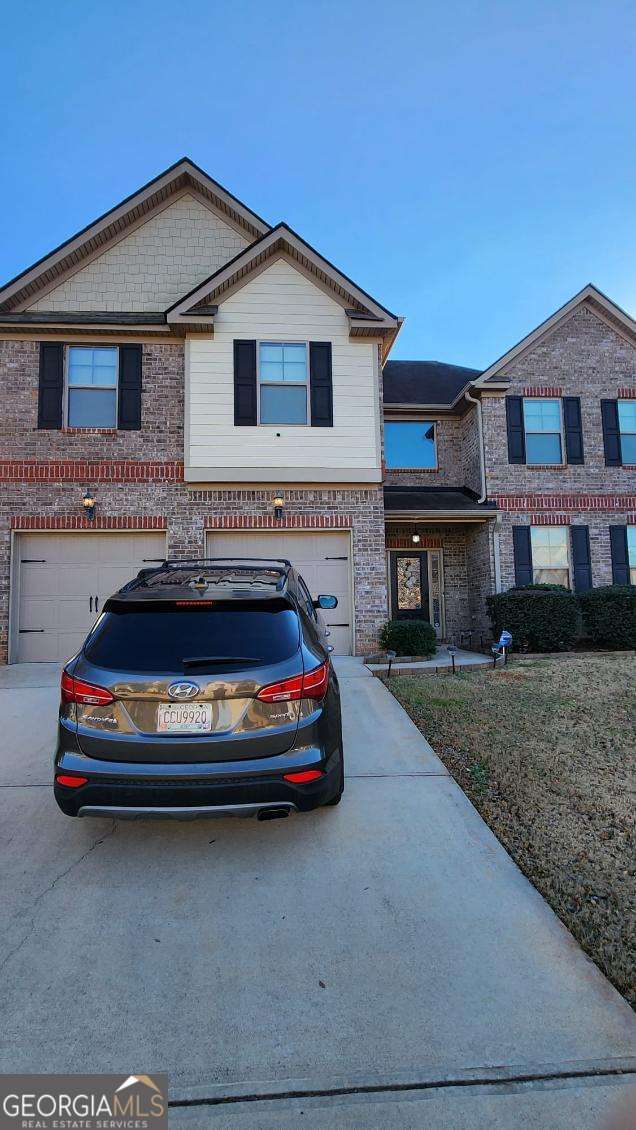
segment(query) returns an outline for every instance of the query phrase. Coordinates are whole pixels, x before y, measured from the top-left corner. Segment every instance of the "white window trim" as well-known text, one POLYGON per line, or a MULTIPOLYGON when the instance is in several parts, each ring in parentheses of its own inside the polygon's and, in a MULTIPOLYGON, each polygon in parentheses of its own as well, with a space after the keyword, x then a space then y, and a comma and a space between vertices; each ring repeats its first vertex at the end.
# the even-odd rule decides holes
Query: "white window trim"
POLYGON ((555 526, 531 525, 530 530, 533 584, 540 583, 559 583, 557 582, 538 582, 534 579, 536 568, 559 570, 567 568, 568 580, 568 588, 573 592, 573 575, 571 541, 571 526, 555 526), (547 529, 553 530, 560 529, 565 531, 565 542, 567 557, 567 566, 556 566, 536 567, 534 560, 534 550, 532 534, 532 530, 542 530, 547 529))
POLYGON ((310 344, 308 340, 287 338, 277 340, 270 338, 256 340, 257 354, 257 426, 265 428, 278 428, 282 427, 305 428, 311 426, 310 377, 310 344), (260 367, 261 363, 260 349, 262 345, 304 345, 306 352, 306 378, 304 382, 288 381, 275 382, 261 379, 260 367), (261 421, 261 389, 263 385, 267 387, 304 387, 306 391, 306 421, 302 423, 270 423, 261 421))
POLYGON ((386 438, 384 446, 385 450, 385 465, 387 471, 398 471, 402 470, 410 472, 434 472, 439 471, 438 448, 437 440, 438 436, 438 420, 427 417, 412 417, 401 419, 384 419, 384 430, 386 435, 386 425, 391 424, 420 423, 433 425, 434 431, 433 443, 434 447, 434 463, 430 466, 420 465, 411 467, 407 467, 402 464, 394 467, 390 465, 387 460, 387 449, 386 438))
POLYGON ((81 343, 76 342, 67 344, 64 348, 64 382, 63 405, 63 428, 68 429, 107 431, 118 430, 119 381, 120 371, 120 360, 119 349, 117 345, 106 345, 102 343, 95 344, 91 342, 81 343), (71 348, 79 348, 94 349, 101 348, 116 349, 116 378, 114 386, 77 385, 71 386, 69 381, 70 353, 71 348), (69 420, 69 411, 70 389, 93 390, 100 387, 105 390, 113 390, 115 394, 115 426, 87 425, 70 425, 69 420))
POLYGON ((524 410, 524 442, 526 450, 526 465, 530 467, 562 467, 566 466, 565 451, 565 435, 563 405, 563 397, 541 397, 525 396, 522 398, 524 410), (556 431, 544 432, 535 432, 527 430, 525 419, 525 407, 526 401, 557 401, 559 406, 559 412, 560 428, 558 434, 556 431), (536 463, 529 461, 527 453, 527 435, 554 435, 559 434, 560 440, 561 458, 560 462, 554 463, 536 462, 536 463))

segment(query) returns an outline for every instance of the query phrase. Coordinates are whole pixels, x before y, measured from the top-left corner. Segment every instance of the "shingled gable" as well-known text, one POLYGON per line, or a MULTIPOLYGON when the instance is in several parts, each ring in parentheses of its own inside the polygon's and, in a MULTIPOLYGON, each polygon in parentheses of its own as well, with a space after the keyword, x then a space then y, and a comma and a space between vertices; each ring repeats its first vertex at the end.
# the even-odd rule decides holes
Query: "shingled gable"
POLYGON ((245 284, 248 279, 282 256, 338 302, 348 318, 351 336, 380 337, 384 339, 384 353, 387 354, 402 324, 402 319, 389 311, 349 279, 284 223, 279 223, 173 305, 166 312, 167 323, 175 329, 180 326, 199 327, 212 327, 217 309, 227 297, 245 284))
POLYGON ((127 230, 148 218, 174 196, 185 191, 194 191, 230 225, 253 241, 271 230, 268 224, 188 158, 184 157, 141 188, 0 288, 0 312, 17 311, 33 303, 40 291, 50 288, 77 271, 91 258, 106 251, 111 244, 121 239, 127 230))
POLYGON ((491 387, 497 383, 505 383, 506 378, 500 373, 508 363, 522 354, 574 313, 576 309, 585 304, 599 317, 633 344, 636 340, 636 321, 590 282, 566 303, 483 372, 472 384, 472 388, 491 387))

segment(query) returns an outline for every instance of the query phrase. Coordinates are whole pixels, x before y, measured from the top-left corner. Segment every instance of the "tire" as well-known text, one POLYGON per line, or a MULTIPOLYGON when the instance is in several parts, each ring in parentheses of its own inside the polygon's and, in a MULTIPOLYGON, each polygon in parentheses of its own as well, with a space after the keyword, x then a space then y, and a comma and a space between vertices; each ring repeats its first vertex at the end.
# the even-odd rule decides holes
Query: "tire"
POLYGON ((323 807, 333 807, 339 804, 342 798, 344 787, 344 764, 341 752, 340 759, 340 773, 339 777, 338 790, 335 795, 331 799, 324 803, 323 807))

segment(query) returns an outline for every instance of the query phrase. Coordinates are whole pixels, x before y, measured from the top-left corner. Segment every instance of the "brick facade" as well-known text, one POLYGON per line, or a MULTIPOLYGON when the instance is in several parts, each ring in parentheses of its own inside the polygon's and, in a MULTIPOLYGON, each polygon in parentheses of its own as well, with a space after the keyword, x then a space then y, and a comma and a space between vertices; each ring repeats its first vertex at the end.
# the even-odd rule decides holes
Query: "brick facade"
MULTIPOLYGON (((391 523, 386 534, 381 486, 284 488, 284 519, 273 519, 271 487, 188 487, 183 483, 185 354, 183 341, 146 342, 143 346, 142 428, 138 431, 81 429, 39 430, 37 426, 39 342, 14 338, 0 341, 0 370, 8 391, 0 424, 0 656, 6 658, 11 534, 23 530, 166 530, 169 556, 203 556, 207 531, 229 529, 352 529, 356 651, 363 654, 376 650, 378 629, 387 616, 387 549, 413 548, 412 533, 418 531, 420 549, 442 549, 446 637, 457 642, 470 629, 478 634, 488 629, 485 597, 496 588, 498 568, 503 589, 514 583, 512 529, 515 524, 558 525, 586 524, 589 528, 593 582, 598 585, 611 582, 609 525, 636 522, 636 493, 633 467, 605 467, 600 409, 600 399, 635 396, 636 351, 624 335, 584 304, 526 351, 507 364, 498 377, 510 381, 510 394, 554 397, 574 394, 581 398, 585 461, 584 465, 542 468, 508 464, 504 397, 495 393, 482 397, 487 490, 501 511, 497 523, 391 523), (81 497, 89 485, 97 501, 95 524, 89 524, 81 512, 81 497)), ((462 405, 462 414, 428 414, 437 426, 438 467, 429 471, 386 470, 385 483, 481 488, 480 442, 476 409, 462 405)), ((57 288, 59 308, 113 308, 105 274, 116 247, 83 269, 84 284, 100 277, 81 304, 69 281, 57 288)), ((172 216, 184 271, 190 253, 187 233, 198 216, 199 203, 190 216, 184 203, 172 216)), ((235 234, 212 218, 209 235, 219 256, 227 258, 235 234)), ((152 227, 143 226, 143 257, 151 254, 152 227)), ((144 301, 131 282, 130 308, 144 301)), ((123 262, 112 276, 122 282, 123 262)), ((52 309, 50 294, 40 301, 52 309)), ((121 308, 121 288, 115 306, 121 308)))
POLYGON ((580 396, 585 461, 582 465, 544 468, 509 464, 507 455, 505 398, 488 396, 483 399, 484 436, 488 496, 558 493, 610 494, 634 493, 634 472, 625 467, 605 467, 600 401, 604 398, 616 399, 622 386, 634 386, 636 373, 636 349, 616 330, 584 304, 532 347, 505 366, 495 379, 510 381, 508 394, 544 396, 543 387, 558 387, 562 396, 580 396))
POLYGON ((581 465, 543 468, 508 464, 504 398, 489 396, 483 402, 486 473, 489 496, 496 500, 501 515, 501 582, 504 589, 514 584, 513 525, 589 526, 592 579, 594 586, 612 583, 609 525, 628 525, 636 520, 636 483, 633 468, 605 466, 600 400, 636 396, 636 349, 628 340, 588 306, 582 305, 536 344, 504 367, 497 377, 511 382, 507 393, 525 396, 580 396, 585 462, 581 465))
POLYGON ((8 633, 10 538, 11 530, 167 530, 167 554, 172 557, 204 557, 207 530, 229 529, 352 529, 354 606, 357 652, 364 655, 377 649, 377 633, 387 614, 383 498, 381 488, 284 490, 285 516, 280 522, 272 517, 272 489, 191 490, 181 483, 139 481, 133 484, 128 481, 103 482, 92 490, 96 501, 96 517, 91 524, 80 513, 83 485, 67 482, 47 483, 45 493, 37 483, 11 483, 3 487, 0 508, 0 661, 6 662, 8 633))

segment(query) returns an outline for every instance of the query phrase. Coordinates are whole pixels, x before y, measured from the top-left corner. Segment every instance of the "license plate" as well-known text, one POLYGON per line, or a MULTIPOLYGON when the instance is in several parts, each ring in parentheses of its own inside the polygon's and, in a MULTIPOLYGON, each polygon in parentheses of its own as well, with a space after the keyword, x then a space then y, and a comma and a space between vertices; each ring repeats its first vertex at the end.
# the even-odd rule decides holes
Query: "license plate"
POLYGON ((171 703, 159 704, 158 708, 157 727, 158 732, 187 733, 211 732, 212 726, 212 703, 198 702, 196 703, 171 703))

